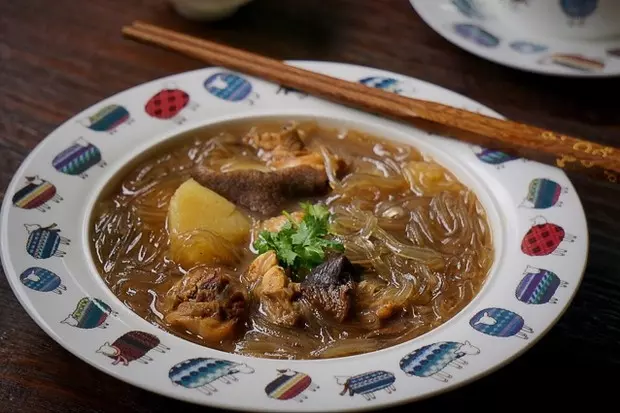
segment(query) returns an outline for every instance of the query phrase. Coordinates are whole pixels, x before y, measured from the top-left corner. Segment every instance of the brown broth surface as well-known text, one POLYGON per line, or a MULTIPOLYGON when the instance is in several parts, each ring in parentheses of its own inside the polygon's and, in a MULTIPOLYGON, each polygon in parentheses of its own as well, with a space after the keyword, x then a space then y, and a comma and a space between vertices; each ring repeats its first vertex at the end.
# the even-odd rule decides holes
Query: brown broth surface
MULTIPOLYGON (((345 253, 352 262, 364 266, 365 291, 357 293, 353 318, 340 324, 322 317, 309 310, 308 319, 302 326, 287 328, 271 325, 260 312, 256 303, 252 303, 249 319, 236 339, 213 347, 223 351, 269 358, 304 359, 338 357, 369 352, 392 346, 422 335, 450 319, 472 300, 483 284, 493 261, 493 245, 486 215, 475 194, 441 166, 426 158, 411 146, 353 131, 323 127, 311 122, 301 122, 299 127, 304 133, 304 141, 309 149, 335 154, 346 162, 350 169, 343 179, 331 179, 332 189, 328 196, 309 200, 327 204, 333 214, 335 232, 342 236, 346 249, 345 253), (407 256, 409 249, 402 246, 427 248, 442 255, 445 266, 439 269, 407 256), (398 303, 402 311, 385 320, 378 320, 375 310, 377 303, 398 303), (368 222, 374 223, 382 241, 367 235, 373 227, 368 222)), ((278 132, 286 122, 271 122, 242 123, 193 131, 155 149, 127 168, 102 194, 92 214, 91 243, 93 256, 100 274, 113 293, 135 313, 152 323, 180 337, 205 345, 201 338, 186 331, 175 330, 163 320, 162 307, 166 293, 190 268, 182 268, 170 259, 168 252, 167 208, 174 191, 188 178, 196 165, 205 163, 217 171, 260 164, 253 148, 243 145, 240 138, 253 129, 278 132)), ((256 255, 252 250, 251 241, 243 248, 243 260, 232 271, 240 278, 256 255)), ((294 199, 285 208, 290 212, 298 210, 301 199, 294 199)), ((245 211, 256 225, 265 218, 245 211)))

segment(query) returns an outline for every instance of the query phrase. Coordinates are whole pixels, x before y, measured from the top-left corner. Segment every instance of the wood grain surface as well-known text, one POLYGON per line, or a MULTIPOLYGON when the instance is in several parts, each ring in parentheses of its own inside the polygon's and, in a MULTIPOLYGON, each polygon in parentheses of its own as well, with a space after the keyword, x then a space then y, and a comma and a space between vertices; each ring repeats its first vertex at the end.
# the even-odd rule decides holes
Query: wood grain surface
MULTIPOLYGON (((0 0, 0 198, 21 161, 46 135, 71 116, 110 95, 146 81, 201 67, 200 62, 121 38, 119 28, 138 18, 280 59, 304 59, 337 61, 383 68, 435 83, 473 98, 512 119, 606 144, 620 146, 620 79, 573 79, 549 77, 517 71, 483 60, 453 46, 426 26, 405 0, 256 0, 228 20, 212 24, 188 22, 175 14, 163 0, 107 0, 103 1, 47 0, 0 0)), ((512 363, 489 376, 457 390, 404 408, 420 411, 474 410, 497 411, 511 405, 523 410, 564 409, 586 401, 590 409, 615 401, 616 375, 620 369, 620 190, 617 185, 594 182, 577 174, 571 176, 585 207, 590 231, 589 266, 579 293, 560 321, 536 346, 512 363)), ((172 400, 138 389, 99 372, 60 347, 33 322, 14 297, 4 276, 0 276, 0 412, 197 412, 210 410, 172 400)))

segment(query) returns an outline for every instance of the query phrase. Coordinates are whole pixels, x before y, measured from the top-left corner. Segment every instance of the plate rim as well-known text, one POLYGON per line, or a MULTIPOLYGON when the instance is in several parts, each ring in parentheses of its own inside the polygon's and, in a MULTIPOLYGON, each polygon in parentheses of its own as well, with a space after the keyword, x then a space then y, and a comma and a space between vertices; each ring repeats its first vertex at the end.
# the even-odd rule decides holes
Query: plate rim
MULTIPOLYGON (((495 64, 523 72, 533 74, 570 79, 607 79, 620 76, 620 65, 615 72, 580 72, 576 71, 572 72, 564 71, 544 70, 542 64, 539 69, 517 63, 516 60, 499 58, 492 54, 485 54, 482 49, 466 42, 459 42, 455 40, 457 36, 449 35, 447 31, 439 24, 430 18, 430 13, 426 12, 425 8, 428 4, 427 0, 409 0, 411 6, 423 22, 437 34, 454 46, 479 58, 495 64)), ((431 5, 433 7, 438 6, 440 3, 452 6, 451 0, 432 0, 438 2, 431 5)), ((586 44, 578 41, 573 42, 557 40, 557 42, 561 42, 567 44, 586 44)), ((471 19, 463 16, 463 21, 474 21, 471 19)), ((508 28, 505 33, 513 33, 508 28)), ((617 41, 620 48, 620 36, 617 41)), ((549 69, 554 66, 548 66, 549 69)), ((530 38, 537 37, 535 35, 530 38)))
MULTIPOLYGON (((26 301, 18 291, 19 284, 11 280, 9 273, 18 276, 19 270, 8 271, 9 261, 9 254, 4 242, 9 240, 5 238, 4 221, 8 209, 12 206, 10 189, 16 184, 17 179, 23 174, 33 158, 37 157, 42 146, 52 133, 61 129, 72 121, 92 110, 104 101, 109 101, 121 95, 148 84, 160 83, 167 79, 218 68, 220 67, 207 67, 184 72, 176 73, 141 83, 104 98, 74 114, 64 122, 57 126, 49 133, 31 150, 11 177, 2 205, 2 218, 0 222, 0 230, 2 245, 1 253, 3 268, 14 295, 33 321, 49 336, 67 351, 98 370, 126 383, 166 397, 194 404, 243 411, 251 410, 229 403, 227 399, 205 398, 202 403, 175 391, 171 386, 169 391, 164 391, 158 386, 150 386, 150 381, 130 379, 116 370, 101 368, 94 360, 94 352, 92 357, 85 357, 52 328, 50 324, 44 321, 35 310, 34 306, 26 301)), ((589 253, 589 229, 585 221, 585 238, 583 268, 577 272, 579 276, 570 295, 555 318, 529 340, 527 344, 502 361, 475 373, 467 374, 467 378, 461 379, 432 391, 399 399, 386 398, 371 404, 362 405, 355 403, 348 407, 338 409, 338 411, 352 411, 371 410, 423 400, 459 388, 488 375, 507 365, 531 348, 554 327, 570 306, 583 280, 589 253)), ((371 72, 389 74, 423 83, 430 87, 455 95, 472 102, 486 109, 487 107, 466 96, 439 85, 406 75, 378 68, 339 62, 308 60, 286 60, 288 64, 300 65, 339 66, 365 69, 371 72)), ((573 188, 578 206, 585 219, 585 212, 579 196, 573 188)), ((251 411, 280 411, 283 409, 271 409, 263 407, 257 407, 251 411)), ((174 135, 173 130, 168 130, 165 134, 174 135)), ((566 180, 572 185, 568 176, 566 180)))

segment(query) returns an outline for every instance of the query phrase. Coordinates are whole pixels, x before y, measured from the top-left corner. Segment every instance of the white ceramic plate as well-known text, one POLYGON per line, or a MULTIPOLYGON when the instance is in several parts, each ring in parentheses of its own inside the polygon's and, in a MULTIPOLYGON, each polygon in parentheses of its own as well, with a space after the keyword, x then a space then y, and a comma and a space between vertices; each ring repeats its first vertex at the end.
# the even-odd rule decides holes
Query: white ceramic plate
POLYGON ((521 31, 517 31, 476 9, 475 3, 469 0, 409 0, 415 10, 430 27, 447 40, 459 47, 485 59, 517 69, 544 74, 571 77, 604 77, 620 75, 620 38, 596 41, 563 40, 534 35, 521 31))
MULTIPOLYGON (((2 262, 11 287, 27 312, 52 338, 78 357, 110 375, 142 388, 185 401, 231 409, 274 411, 339 411, 369 409, 420 399, 460 386, 502 366, 530 347, 553 325, 568 306, 581 281, 587 257, 588 234, 583 210, 572 184, 561 170, 437 137, 403 125, 279 88, 275 85, 217 68, 208 68, 153 81, 108 98, 71 119, 49 135, 21 165, 5 194, 1 219, 2 262), (111 293, 100 278, 89 255, 88 228, 90 210, 101 188, 124 164, 149 147, 179 133, 202 125, 244 118, 278 115, 316 117, 412 144, 452 170, 462 182, 474 189, 487 210, 494 236, 497 255, 489 279, 477 297, 458 315, 438 328, 414 340, 375 353, 322 361, 280 361, 246 357, 212 350, 181 339, 154 326, 131 312, 111 293), (166 97, 175 97, 168 105, 149 104, 166 87, 166 97), (219 89, 206 79, 220 78, 219 89)), ((334 63, 293 62, 301 67, 405 94, 479 111, 494 116, 500 116, 464 97, 425 82, 376 69, 334 63)))

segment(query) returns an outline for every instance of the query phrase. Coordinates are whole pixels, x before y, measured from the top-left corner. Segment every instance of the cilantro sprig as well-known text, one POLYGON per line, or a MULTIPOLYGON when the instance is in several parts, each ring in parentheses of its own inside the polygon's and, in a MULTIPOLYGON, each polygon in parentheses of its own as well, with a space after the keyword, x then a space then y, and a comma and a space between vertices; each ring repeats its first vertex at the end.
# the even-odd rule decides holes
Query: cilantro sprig
POLYGON ((329 234, 329 223, 330 213, 326 206, 318 204, 300 203, 305 215, 298 225, 287 211, 282 212, 289 219, 278 232, 261 231, 253 245, 256 250, 261 254, 270 250, 275 251, 278 261, 283 267, 291 269, 294 274, 299 275, 300 270, 309 270, 324 262, 327 250, 344 252, 344 245, 336 240, 327 238, 329 234))

